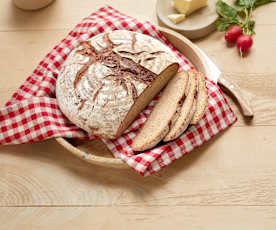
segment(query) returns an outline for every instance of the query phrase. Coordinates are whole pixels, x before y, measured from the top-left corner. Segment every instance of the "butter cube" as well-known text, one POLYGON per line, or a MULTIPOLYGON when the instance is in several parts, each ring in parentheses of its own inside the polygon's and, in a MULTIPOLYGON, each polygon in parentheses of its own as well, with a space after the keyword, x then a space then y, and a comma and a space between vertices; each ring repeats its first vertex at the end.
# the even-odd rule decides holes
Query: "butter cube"
POLYGON ((168 19, 172 21, 172 22, 176 24, 184 20, 185 18, 185 14, 170 14, 169 16, 168 14, 168 19))
POLYGON ((198 9, 202 8, 203 7, 208 5, 208 0, 173 0, 174 6, 177 11, 182 14, 185 14, 186 16, 190 14, 198 9))

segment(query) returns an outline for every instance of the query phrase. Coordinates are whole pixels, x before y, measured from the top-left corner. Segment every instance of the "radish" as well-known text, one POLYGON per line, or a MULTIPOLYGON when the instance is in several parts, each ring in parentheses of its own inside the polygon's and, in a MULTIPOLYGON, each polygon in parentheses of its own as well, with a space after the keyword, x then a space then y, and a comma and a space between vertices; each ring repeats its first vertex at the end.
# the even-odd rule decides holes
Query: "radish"
POLYGON ((226 32, 225 35, 225 40, 228 42, 232 42, 236 41, 236 40, 242 33, 242 29, 239 25, 236 25, 229 27, 226 32))
POLYGON ((248 50, 249 50, 253 43, 252 37, 250 35, 244 34, 242 35, 240 35, 237 40, 236 45, 240 53, 244 52, 248 50))

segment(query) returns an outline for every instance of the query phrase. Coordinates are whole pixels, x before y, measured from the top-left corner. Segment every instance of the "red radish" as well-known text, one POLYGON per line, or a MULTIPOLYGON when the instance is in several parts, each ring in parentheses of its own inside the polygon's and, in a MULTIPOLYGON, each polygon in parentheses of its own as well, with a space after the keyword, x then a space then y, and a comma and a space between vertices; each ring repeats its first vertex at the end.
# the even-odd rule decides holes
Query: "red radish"
POLYGON ((236 45, 238 49, 240 52, 244 52, 246 51, 252 46, 253 42, 252 37, 250 35, 244 34, 245 35, 240 35, 237 40, 236 45))
POLYGON ((239 25, 236 25, 229 27, 226 32, 225 35, 225 40, 228 42, 232 42, 236 41, 236 40, 242 33, 242 29, 239 25))

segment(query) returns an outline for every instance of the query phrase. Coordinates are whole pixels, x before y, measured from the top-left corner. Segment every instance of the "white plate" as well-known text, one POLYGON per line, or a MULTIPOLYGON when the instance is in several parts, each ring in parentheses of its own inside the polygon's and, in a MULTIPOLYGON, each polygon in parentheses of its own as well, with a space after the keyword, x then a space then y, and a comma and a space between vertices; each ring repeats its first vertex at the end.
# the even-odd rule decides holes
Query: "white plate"
POLYGON ((166 27, 170 28, 178 32, 191 39, 196 39, 207 35, 211 32, 215 30, 216 28, 215 22, 218 17, 216 10, 216 0, 210 0, 207 6, 197 10, 185 18, 181 23, 175 24, 168 19, 168 15, 178 13, 173 6, 172 0, 157 0, 156 7, 156 12, 159 24, 166 27))

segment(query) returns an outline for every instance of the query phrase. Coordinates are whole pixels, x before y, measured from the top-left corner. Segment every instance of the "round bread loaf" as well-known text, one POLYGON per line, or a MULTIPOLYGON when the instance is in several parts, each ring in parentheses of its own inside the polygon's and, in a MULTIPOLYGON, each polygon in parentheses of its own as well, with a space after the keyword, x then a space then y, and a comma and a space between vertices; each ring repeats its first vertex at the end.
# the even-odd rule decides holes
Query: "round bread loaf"
POLYGON ((107 138, 116 138, 121 134, 152 99, 167 83, 176 73, 178 69, 177 61, 173 53, 169 48, 159 41, 149 36, 134 32, 123 30, 119 30, 111 32, 102 33, 89 40, 83 42, 75 49, 69 55, 63 65, 57 80, 56 91, 56 95, 59 106, 68 119, 81 128, 92 134, 107 138))

